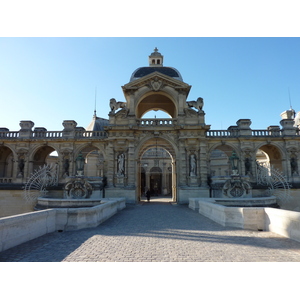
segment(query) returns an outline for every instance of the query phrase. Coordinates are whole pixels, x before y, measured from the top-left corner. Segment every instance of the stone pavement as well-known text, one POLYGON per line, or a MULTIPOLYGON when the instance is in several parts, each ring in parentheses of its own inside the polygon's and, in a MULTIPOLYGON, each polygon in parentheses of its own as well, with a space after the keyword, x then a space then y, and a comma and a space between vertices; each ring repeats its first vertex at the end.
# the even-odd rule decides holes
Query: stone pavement
POLYGON ((245 230, 222 226, 216 223, 183 205, 177 205, 164 200, 154 199, 149 203, 143 201, 136 205, 130 205, 108 220, 94 228, 68 232, 55 232, 44 236, 7 250, 0 253, 0 262, 134 262, 300 262, 300 243, 269 232, 245 230))

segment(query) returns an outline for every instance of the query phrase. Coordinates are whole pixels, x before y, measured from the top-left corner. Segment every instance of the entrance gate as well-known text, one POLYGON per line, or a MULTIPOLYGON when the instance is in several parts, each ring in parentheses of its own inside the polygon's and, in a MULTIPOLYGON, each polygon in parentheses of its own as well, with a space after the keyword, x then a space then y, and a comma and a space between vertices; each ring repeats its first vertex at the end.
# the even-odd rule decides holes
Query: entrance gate
POLYGON ((157 142, 158 138, 155 141, 155 146, 151 145, 151 139, 143 146, 141 151, 139 165, 140 165, 138 177, 139 177, 139 199, 145 197, 146 190, 150 190, 151 194, 151 197, 172 197, 173 201, 176 201, 176 189, 175 174, 173 177, 173 157, 167 149, 161 146, 167 142, 162 139, 159 139, 159 145, 157 142))

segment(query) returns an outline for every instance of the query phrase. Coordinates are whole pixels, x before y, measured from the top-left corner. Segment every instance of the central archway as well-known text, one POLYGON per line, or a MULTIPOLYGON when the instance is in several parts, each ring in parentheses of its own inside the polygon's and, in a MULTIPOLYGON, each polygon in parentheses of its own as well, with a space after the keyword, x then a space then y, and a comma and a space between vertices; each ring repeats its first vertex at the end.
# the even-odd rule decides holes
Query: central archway
POLYGON ((176 202, 177 198, 175 160, 175 151, 168 141, 162 138, 151 138, 145 142, 138 151, 138 161, 137 176, 138 180, 137 191, 137 197, 140 201, 145 199, 145 192, 150 189, 151 197, 165 198, 169 198, 171 201, 176 202))
POLYGON ((176 118, 177 114, 177 109, 175 104, 169 96, 159 93, 151 93, 143 98, 138 104, 136 108, 136 114, 137 118, 141 118, 144 114, 152 110, 157 111, 155 110, 160 110, 166 113, 173 118, 176 118))

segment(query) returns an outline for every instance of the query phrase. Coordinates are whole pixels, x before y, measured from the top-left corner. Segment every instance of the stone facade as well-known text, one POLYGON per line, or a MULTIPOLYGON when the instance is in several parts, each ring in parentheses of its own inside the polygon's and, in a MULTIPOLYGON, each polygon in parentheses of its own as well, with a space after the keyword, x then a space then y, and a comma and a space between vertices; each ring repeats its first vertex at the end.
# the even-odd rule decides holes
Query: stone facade
POLYGON ((76 175, 76 159, 80 153, 85 159, 84 174, 90 176, 103 176, 107 177, 106 197, 125 197, 127 202, 137 203, 143 196, 146 188, 154 189, 158 187, 157 193, 171 196, 177 203, 187 203, 190 197, 209 197, 213 185, 227 180, 232 171, 229 159, 234 151, 239 158, 238 171, 240 175, 248 178, 249 182, 255 185, 257 173, 256 162, 261 161, 280 170, 294 187, 298 187, 300 182, 300 140, 299 129, 295 123, 295 115, 290 109, 282 114, 281 126, 271 126, 264 130, 251 130, 251 119, 240 119, 226 130, 210 130, 210 125, 205 124, 205 101, 200 97, 192 101, 187 101, 191 86, 183 81, 181 75, 176 69, 163 66, 163 57, 156 49, 149 57, 149 67, 138 68, 132 75, 129 83, 122 86, 125 101, 121 102, 112 98, 109 102, 110 110, 107 120, 99 118, 95 114, 92 122, 88 128, 77 127, 76 120, 63 120, 63 131, 49 131, 44 128, 34 128, 34 122, 25 120, 20 122, 21 131, 13 132, 5 128, 0 128, 0 186, 1 190, 16 189, 24 184, 32 172, 44 164, 52 162, 57 163, 59 171, 59 183, 64 184, 66 176, 76 175), (171 118, 159 119, 146 119, 142 116, 150 110, 161 110, 167 113, 171 118), (159 153, 158 157, 153 158, 153 151, 159 153), (57 152, 55 157, 49 154, 57 152))

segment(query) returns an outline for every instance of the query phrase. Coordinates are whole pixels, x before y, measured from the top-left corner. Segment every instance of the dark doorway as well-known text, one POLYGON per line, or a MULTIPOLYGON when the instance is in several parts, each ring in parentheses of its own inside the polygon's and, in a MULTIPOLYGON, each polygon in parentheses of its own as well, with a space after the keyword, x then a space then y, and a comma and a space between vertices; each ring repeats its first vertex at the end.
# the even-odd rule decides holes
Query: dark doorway
POLYGON ((160 168, 156 167, 155 167, 151 169, 150 174, 150 191, 152 196, 158 196, 162 195, 162 172, 160 168))

